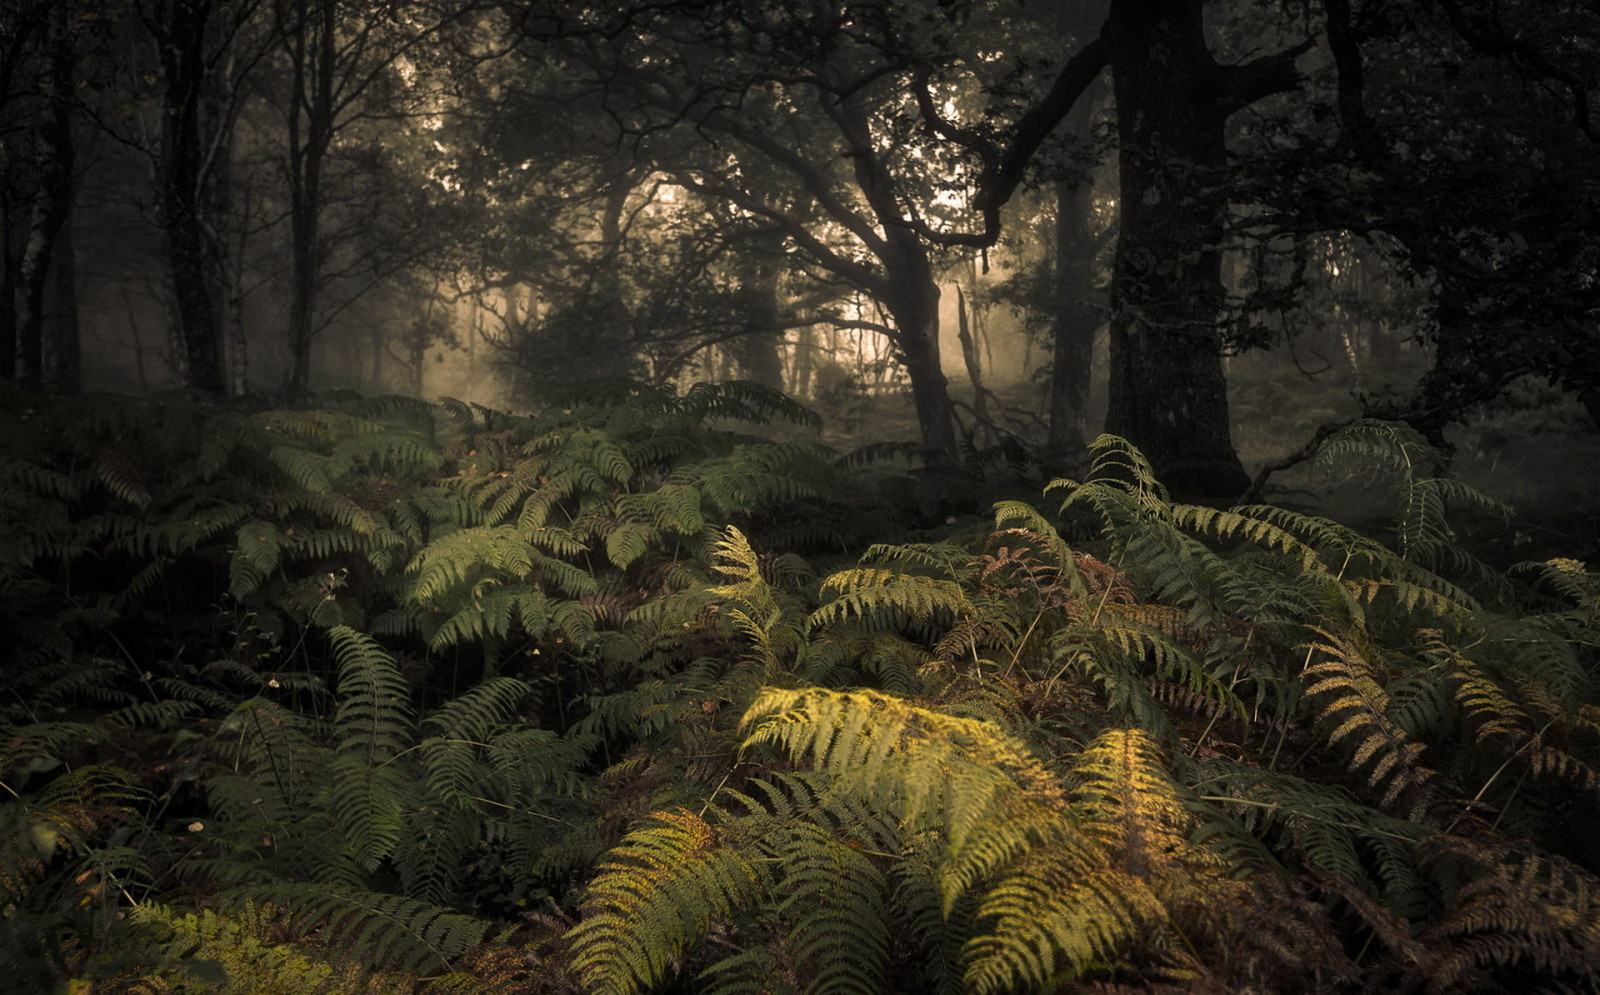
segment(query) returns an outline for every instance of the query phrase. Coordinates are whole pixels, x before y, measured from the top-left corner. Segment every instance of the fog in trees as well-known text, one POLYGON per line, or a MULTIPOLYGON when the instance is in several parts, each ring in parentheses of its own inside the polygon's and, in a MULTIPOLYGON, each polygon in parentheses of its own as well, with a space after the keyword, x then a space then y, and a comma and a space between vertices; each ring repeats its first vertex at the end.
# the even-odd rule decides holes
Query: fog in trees
POLYGON ((950 468, 993 446, 1018 445, 1067 470, 1102 428, 1136 442, 1181 493, 1225 502, 1296 462, 1320 428, 1370 415, 1406 421, 1432 441, 1476 453, 1523 429, 1578 428, 1600 410, 1596 306, 1596 139, 1592 13, 1473 4, 1128 0, 1068 5, 874 0, 858 3, 286 3, 279 0, 20 1, 5 3, 0 95, 5 241, 0 373, 55 390, 189 389, 220 396, 352 387, 532 408, 596 381, 674 384, 745 378, 786 390, 828 414, 833 444, 907 443, 913 461, 950 468))

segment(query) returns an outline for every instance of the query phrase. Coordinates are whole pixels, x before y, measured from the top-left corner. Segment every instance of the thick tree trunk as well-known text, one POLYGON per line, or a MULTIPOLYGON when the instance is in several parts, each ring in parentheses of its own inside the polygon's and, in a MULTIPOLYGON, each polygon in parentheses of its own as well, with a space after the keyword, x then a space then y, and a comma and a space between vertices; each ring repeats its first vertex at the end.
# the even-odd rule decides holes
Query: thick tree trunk
POLYGON ((1596 431, 1600 431, 1600 389, 1594 388, 1588 388, 1579 392, 1579 398, 1591 420, 1591 425, 1596 431))
POLYGON ((896 327, 896 342, 911 384, 914 405, 927 460, 931 463, 952 463, 958 451, 947 379, 942 370, 939 340, 939 290, 924 256, 914 278, 907 278, 892 287, 891 301, 887 302, 896 327))
POLYGON ((1093 190, 1088 180, 1078 183, 1061 182, 1056 185, 1055 263, 1054 284, 1057 297, 1052 322, 1052 360, 1049 399, 1048 447, 1057 454, 1071 454, 1081 450, 1088 440, 1093 346, 1103 316, 1089 301, 1094 293, 1094 271, 1093 190))
POLYGON ((1108 24, 1120 139, 1120 231, 1113 284, 1107 429, 1139 445, 1168 486, 1183 495, 1231 499, 1250 483, 1232 445, 1226 385, 1220 361, 1218 323, 1224 298, 1219 247, 1224 232, 1225 110, 1217 88, 1218 69, 1206 47, 1200 4, 1191 0, 1116 0, 1108 24))

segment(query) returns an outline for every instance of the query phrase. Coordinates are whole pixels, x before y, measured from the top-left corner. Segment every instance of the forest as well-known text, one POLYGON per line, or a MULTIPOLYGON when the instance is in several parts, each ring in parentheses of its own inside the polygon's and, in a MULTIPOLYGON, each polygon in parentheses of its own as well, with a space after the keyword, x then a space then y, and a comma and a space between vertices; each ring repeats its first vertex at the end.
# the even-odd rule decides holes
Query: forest
POLYGON ((1600 8, 1571 0, 0 0, 0 989, 44 993, 456 993, 1591 992, 1600 984, 1600 239, 1600 8))

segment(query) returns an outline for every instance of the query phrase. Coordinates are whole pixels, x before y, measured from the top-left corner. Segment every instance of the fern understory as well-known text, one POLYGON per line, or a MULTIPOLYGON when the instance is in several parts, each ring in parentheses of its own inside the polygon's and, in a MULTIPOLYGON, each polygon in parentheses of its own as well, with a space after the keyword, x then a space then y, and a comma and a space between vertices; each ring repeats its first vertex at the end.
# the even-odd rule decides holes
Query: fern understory
POLYGON ((299 406, 211 405, 180 396, 72 399, 0 393, 0 645, 5 646, 0 960, 17 990, 327 992, 1593 991, 1600 983, 1600 861, 1588 838, 1600 810, 1600 578, 1570 559, 1493 571, 1458 545, 1448 512, 1493 504, 1435 471, 1440 456, 1389 424, 1360 424, 1327 441, 1318 459, 1393 488, 1395 517, 1381 536, 1274 505, 1221 510, 1172 502, 1137 451, 1110 436, 1094 444, 1082 480, 1054 480, 1033 500, 969 501, 1001 465, 1011 492, 1028 467, 973 451, 969 467, 868 483, 856 459, 748 433, 754 424, 815 419, 783 396, 746 384, 699 385, 682 394, 631 386, 572 409, 521 417, 457 403, 330 395, 299 406))

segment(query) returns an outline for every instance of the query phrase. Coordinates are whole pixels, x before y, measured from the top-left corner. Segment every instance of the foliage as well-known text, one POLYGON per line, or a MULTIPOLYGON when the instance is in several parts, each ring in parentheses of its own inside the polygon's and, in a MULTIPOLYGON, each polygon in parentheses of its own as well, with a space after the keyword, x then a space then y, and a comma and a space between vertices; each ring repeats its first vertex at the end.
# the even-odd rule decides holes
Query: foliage
POLYGON ((765 442, 716 425, 805 414, 779 395, 736 383, 673 393, 636 388, 536 417, 387 399, 325 398, 315 407, 207 406, 179 397, 74 402, 5 394, 19 429, 0 443, 1 620, 12 654, 0 774, 7 791, 0 858, 6 970, 37 989, 74 977, 108 990, 503 991, 1008 991, 1162 985, 1205 990, 1524 990, 1595 985, 1597 866, 1581 830, 1600 804, 1596 665, 1600 579, 1572 559, 1495 572, 1457 546, 1449 515, 1485 499, 1432 472, 1434 455, 1402 429, 1366 423, 1329 438, 1321 457, 1388 476, 1397 511, 1381 537, 1270 504, 1225 510, 1174 503, 1137 449, 1104 436, 1083 479, 1050 483, 1052 507, 1002 499, 990 521, 906 534, 819 447, 765 442))

